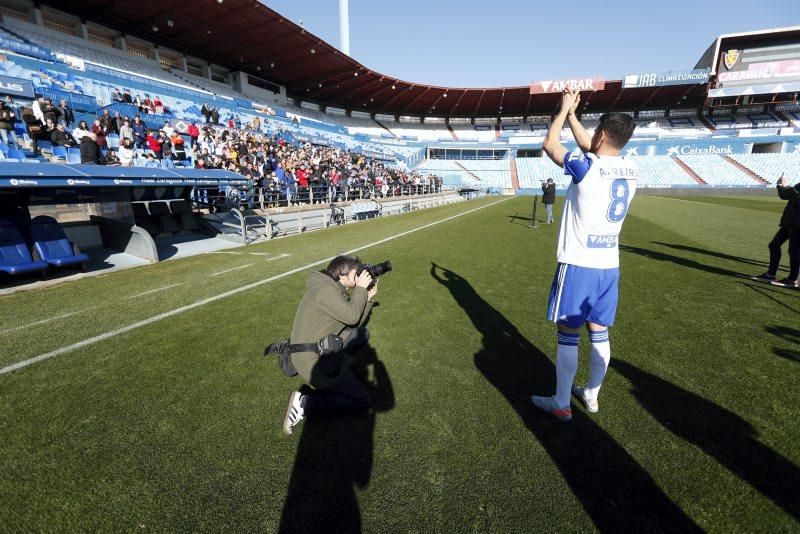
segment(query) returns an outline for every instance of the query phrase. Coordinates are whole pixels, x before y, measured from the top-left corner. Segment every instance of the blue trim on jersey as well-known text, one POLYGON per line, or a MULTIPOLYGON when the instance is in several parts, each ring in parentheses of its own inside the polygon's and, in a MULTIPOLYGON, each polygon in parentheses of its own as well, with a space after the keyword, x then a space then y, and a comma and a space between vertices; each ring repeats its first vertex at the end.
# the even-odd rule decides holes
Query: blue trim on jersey
POLYGON ((605 326, 612 326, 615 318, 618 296, 619 268, 603 269, 588 268, 559 262, 551 288, 547 316, 548 320, 577 329, 587 322, 605 326))
POLYGON ((576 151, 566 153, 564 157, 564 174, 571 176, 574 184, 579 184, 586 176, 592 164, 592 159, 587 157, 583 152, 576 150, 576 151))

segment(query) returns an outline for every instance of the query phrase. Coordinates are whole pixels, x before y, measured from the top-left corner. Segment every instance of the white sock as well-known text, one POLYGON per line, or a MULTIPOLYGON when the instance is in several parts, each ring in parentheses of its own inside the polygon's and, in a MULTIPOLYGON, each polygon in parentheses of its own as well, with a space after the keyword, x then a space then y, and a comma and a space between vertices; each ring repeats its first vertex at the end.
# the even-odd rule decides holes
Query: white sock
POLYGON ((600 388, 607 371, 611 356, 610 344, 608 330, 596 331, 590 332, 590 337, 591 343, 589 380, 585 389, 586 398, 597 400, 600 388))
POLYGON ((558 332, 557 336, 558 342, 556 364, 557 384, 555 397, 556 405, 560 408, 566 408, 570 406, 570 402, 571 390, 578 363, 578 345, 580 334, 574 334, 558 332))

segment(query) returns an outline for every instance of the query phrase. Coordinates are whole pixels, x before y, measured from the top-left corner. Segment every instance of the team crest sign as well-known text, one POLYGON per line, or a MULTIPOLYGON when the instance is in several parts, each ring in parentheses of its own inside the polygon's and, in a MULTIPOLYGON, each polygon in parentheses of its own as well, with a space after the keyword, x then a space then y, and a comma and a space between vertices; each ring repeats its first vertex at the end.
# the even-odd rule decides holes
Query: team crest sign
POLYGON ((725 66, 728 70, 732 69, 739 59, 741 55, 740 51, 735 49, 731 49, 726 52, 723 57, 725 66))

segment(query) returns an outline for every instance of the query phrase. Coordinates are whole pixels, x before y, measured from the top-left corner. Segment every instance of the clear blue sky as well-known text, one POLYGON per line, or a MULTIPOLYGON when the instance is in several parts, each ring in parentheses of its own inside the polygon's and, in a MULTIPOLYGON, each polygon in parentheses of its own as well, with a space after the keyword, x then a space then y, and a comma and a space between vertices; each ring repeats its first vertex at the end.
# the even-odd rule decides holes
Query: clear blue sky
MULTIPOLYGON (((350 0, 350 45, 352 58, 377 72, 409 81, 456 87, 492 87, 526 85, 533 81, 598 75, 608 79, 620 79, 627 73, 690 69, 719 34, 800 25, 800 0, 668 0, 661 2, 646 0, 547 2, 536 0, 402 0, 395 2, 376 0, 350 0)), ((339 48, 338 0, 261 0, 267 5, 296 23, 302 19, 306 29, 339 48)))

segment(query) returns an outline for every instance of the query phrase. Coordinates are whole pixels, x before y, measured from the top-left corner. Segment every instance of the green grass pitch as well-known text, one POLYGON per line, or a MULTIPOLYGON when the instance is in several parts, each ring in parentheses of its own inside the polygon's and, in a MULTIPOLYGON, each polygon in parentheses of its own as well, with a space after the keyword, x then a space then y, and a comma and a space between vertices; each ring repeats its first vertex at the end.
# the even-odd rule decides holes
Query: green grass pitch
MULTIPOLYGON (((532 408, 529 395, 554 391, 555 334, 544 313, 555 264, 556 225, 527 228, 528 221, 511 217, 529 211, 531 198, 488 198, 321 231, 233 250, 241 254, 207 254, 0 298, 0 368, 110 333, 114 334, 0 376, 0 531, 457 532, 616 531, 624 530, 799 531, 800 525, 800 413, 797 396, 800 373, 800 292, 757 283, 747 277, 765 271, 766 249, 784 205, 776 198, 657 197, 640 195, 633 203, 621 236, 621 295, 616 327, 611 330, 612 363, 594 416, 573 403, 574 421, 564 424, 532 408), (263 346, 288 334, 307 277, 300 271, 216 300, 215 296, 476 208, 483 208, 359 251, 365 261, 391 260, 395 271, 383 277, 369 326, 373 334, 370 348, 361 352, 356 372, 368 382, 375 400, 367 416, 304 421, 289 438, 279 429, 288 393, 301 383, 282 377, 275 361, 262 357, 263 346), (126 331, 120 329, 206 299, 212 300, 126 331)), ((586 380, 588 336, 582 335, 578 383, 586 380)))

